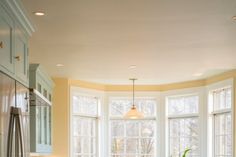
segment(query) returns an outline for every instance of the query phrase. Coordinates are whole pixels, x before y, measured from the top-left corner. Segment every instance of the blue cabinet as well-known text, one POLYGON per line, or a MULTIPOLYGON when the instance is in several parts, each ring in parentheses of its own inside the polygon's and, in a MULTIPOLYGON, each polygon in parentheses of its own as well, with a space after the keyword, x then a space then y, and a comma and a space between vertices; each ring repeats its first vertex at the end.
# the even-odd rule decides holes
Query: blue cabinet
POLYGON ((29 77, 28 70, 29 72, 28 63, 29 65, 28 58, 28 38, 34 30, 26 15, 24 13, 24 9, 20 8, 21 4, 21 0, 1 0, 0 3, 0 70, 15 79, 19 82, 23 84, 27 87, 29 86, 29 77))
POLYGON ((45 70, 43 69, 41 65, 37 64, 30 64, 29 68, 30 86, 30 130, 31 134, 30 138, 31 144, 31 154, 34 155, 47 155, 51 153, 52 151, 52 124, 51 119, 52 97, 52 93, 54 85, 53 81, 52 80, 47 74, 45 70))
POLYGON ((15 53, 14 57, 15 61, 15 72, 16 78, 20 81, 25 83, 28 84, 28 70, 29 72, 28 63, 28 52, 27 39, 24 34, 20 31, 20 29, 16 27, 16 32, 18 32, 15 36, 15 53))
POLYGON ((13 75, 14 73, 14 65, 13 56, 14 56, 13 52, 13 47, 14 23, 12 19, 6 12, 4 8, 0 6, 0 31, 1 29, 0 36, 0 65, 1 63, 0 70, 2 71, 9 75, 13 75))

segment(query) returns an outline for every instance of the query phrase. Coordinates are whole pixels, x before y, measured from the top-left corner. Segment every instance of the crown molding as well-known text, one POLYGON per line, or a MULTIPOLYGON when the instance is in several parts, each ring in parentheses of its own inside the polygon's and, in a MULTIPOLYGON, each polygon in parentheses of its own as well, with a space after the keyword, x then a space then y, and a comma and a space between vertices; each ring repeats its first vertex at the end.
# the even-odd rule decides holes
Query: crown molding
POLYGON ((25 30, 28 36, 31 36, 34 31, 35 33, 35 26, 34 28, 33 24, 30 19, 27 15, 27 13, 23 6, 22 2, 19 0, 1 0, 2 5, 9 11, 13 13, 14 18, 17 19, 20 24, 25 30))
MULTIPOLYGON (((205 79, 189 81, 174 83, 158 85, 135 85, 135 90, 138 91, 164 91, 182 89, 187 88, 191 88, 205 86, 218 82, 232 78, 236 79, 236 70, 231 70, 224 73, 210 77, 209 77, 205 79)), ((75 86, 83 88, 93 89, 97 90, 110 92, 117 91, 132 91, 132 85, 111 85, 96 83, 78 80, 69 79, 67 78, 63 78, 68 80, 68 86, 75 86)), ((56 79, 58 78, 53 78, 56 79)))

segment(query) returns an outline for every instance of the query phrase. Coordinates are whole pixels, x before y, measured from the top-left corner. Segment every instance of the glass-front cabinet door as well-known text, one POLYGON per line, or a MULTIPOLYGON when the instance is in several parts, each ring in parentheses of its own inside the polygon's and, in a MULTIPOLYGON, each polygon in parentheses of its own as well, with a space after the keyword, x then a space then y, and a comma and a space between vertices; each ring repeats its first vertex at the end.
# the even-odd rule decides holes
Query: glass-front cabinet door
POLYGON ((50 153, 52 148, 51 147, 51 103, 47 100, 46 100, 42 97, 41 96, 34 93, 31 93, 31 106, 30 104, 31 118, 30 120, 31 124, 31 152, 36 153, 41 153, 39 154, 46 153, 44 154, 50 153))

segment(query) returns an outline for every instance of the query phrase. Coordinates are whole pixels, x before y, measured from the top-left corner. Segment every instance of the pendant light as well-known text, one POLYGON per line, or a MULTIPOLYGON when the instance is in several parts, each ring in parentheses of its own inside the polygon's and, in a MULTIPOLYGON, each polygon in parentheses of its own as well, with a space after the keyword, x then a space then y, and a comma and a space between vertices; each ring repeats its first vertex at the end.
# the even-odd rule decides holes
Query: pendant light
POLYGON ((134 90, 134 84, 135 80, 138 80, 134 78, 129 79, 133 81, 133 100, 131 109, 125 114, 124 118, 127 119, 139 119, 144 117, 143 113, 139 112, 137 108, 134 103, 134 97, 135 99, 134 90))

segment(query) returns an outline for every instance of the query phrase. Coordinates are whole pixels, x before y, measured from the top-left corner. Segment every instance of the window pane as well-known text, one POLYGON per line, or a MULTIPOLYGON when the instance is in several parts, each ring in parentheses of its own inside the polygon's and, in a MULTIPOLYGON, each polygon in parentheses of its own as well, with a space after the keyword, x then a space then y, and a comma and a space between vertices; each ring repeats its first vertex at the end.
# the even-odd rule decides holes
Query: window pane
POLYGON ((73 96, 73 113, 85 115, 90 115, 97 116, 98 112, 97 113, 98 109, 98 99, 94 97, 83 96, 79 96, 75 95, 77 96, 73 96))
POLYGON ((226 108, 231 108, 231 100, 232 102, 231 97, 232 92, 231 94, 231 88, 227 88, 229 89, 226 89, 226 108))
POLYGON ((212 92, 213 96, 213 107, 214 111, 230 108, 231 108, 231 88, 227 87, 228 88, 224 88, 216 90, 212 92))
POLYGON ((223 114, 219 114, 215 115, 215 155, 230 156, 232 155, 232 133, 231 122, 232 124, 231 117, 231 113, 221 113, 223 114))
POLYGON ((126 153, 129 154, 138 154, 139 146, 138 139, 136 138, 130 138, 126 139, 126 153))
POLYGON ((226 129, 225 127, 226 130, 226 134, 232 134, 232 128, 231 124, 232 126, 231 114, 229 113, 225 115, 226 117, 225 116, 226 120, 225 118, 226 122, 225 121, 226 129))
POLYGON ((198 113, 198 96, 194 95, 190 96, 185 96, 173 97, 169 97, 168 100, 168 114, 171 115, 187 114, 198 113))
POLYGON ((149 117, 150 116, 154 116, 155 114, 156 101, 151 99, 137 99, 136 103, 139 107, 140 110, 144 115, 149 117))
POLYGON ((222 135, 218 135, 216 136, 215 137, 215 155, 222 155, 223 157, 224 153, 224 142, 225 144, 224 140, 224 136, 222 135))
POLYGON ((138 121, 127 121, 126 124, 126 135, 129 137, 135 137, 139 136, 139 125, 138 121))
POLYGON ((74 153, 81 153, 81 139, 77 137, 78 138, 74 138, 74 153))
POLYGON ((230 135, 226 135, 225 140, 225 155, 230 155, 228 156, 232 155, 232 136, 230 135))
POLYGON ((82 135, 82 130, 81 132, 82 128, 82 122, 81 118, 77 117, 74 117, 73 120, 73 136, 77 136, 82 135))
POLYGON ((122 116, 124 114, 124 110, 125 104, 124 105, 125 102, 122 103, 117 100, 113 100, 112 99, 111 103, 110 107, 111 105, 110 113, 111 115, 116 116, 122 116))
POLYGON ((141 143, 141 153, 144 154, 154 154, 154 139, 152 138, 142 138, 144 139, 140 139, 141 143))
POLYGON ((153 137, 154 136, 154 132, 155 128, 154 130, 155 124, 154 126, 154 121, 145 121, 141 122, 141 136, 144 137, 153 137))
POLYGON ((123 121, 117 120, 115 120, 111 122, 111 136, 116 137, 124 137, 124 125, 123 121))
POLYGON ((225 129, 225 115, 223 114, 218 114, 220 115, 216 115, 215 118, 215 134, 218 135, 223 135, 225 131, 226 127, 225 129))
POLYGON ((112 154, 123 154, 124 152, 124 139, 122 138, 112 138, 112 141, 111 148, 112 146, 111 150, 112 154))

